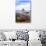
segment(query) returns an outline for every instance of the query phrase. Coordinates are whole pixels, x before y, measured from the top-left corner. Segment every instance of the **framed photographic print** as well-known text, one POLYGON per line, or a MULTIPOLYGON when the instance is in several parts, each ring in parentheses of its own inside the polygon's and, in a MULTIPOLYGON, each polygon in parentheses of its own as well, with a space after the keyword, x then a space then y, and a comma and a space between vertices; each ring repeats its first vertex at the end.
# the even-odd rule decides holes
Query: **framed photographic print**
POLYGON ((16 17, 15 21, 19 23, 27 23, 31 22, 31 0, 16 0, 16 12, 15 17, 16 17))

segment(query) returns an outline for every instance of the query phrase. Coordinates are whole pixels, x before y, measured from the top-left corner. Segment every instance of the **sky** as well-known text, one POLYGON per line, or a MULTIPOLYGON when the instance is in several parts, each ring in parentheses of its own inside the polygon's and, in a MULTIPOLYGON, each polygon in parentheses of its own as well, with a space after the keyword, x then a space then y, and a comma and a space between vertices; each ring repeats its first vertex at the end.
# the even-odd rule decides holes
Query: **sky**
POLYGON ((30 0, 16 0, 16 5, 27 4, 25 3, 30 3, 30 0))
POLYGON ((29 0, 16 0, 16 10, 21 10, 23 7, 25 10, 29 10, 30 9, 30 5, 31 1, 29 0))

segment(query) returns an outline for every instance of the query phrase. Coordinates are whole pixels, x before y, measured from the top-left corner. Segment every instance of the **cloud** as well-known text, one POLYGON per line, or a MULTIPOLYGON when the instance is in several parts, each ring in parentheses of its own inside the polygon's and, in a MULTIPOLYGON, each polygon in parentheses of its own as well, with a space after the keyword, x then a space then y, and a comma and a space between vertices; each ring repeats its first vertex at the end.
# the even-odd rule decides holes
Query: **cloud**
POLYGON ((26 10, 30 10, 30 3, 26 3, 28 4, 23 4, 16 6, 16 10, 22 10, 24 8, 26 10))

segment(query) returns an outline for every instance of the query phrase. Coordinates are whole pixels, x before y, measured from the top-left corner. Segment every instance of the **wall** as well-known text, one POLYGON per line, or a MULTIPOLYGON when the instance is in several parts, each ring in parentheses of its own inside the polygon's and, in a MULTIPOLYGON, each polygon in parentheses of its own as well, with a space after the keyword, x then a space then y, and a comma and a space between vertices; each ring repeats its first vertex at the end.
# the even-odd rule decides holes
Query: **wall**
POLYGON ((27 29, 46 29, 46 0, 43 1, 43 0, 32 0, 32 16, 31 16, 32 18, 31 18, 32 19, 32 22, 31 23, 25 23, 25 24, 22 23, 22 24, 20 23, 18 24, 18 23, 15 23, 15 0, 0 0, 0 29, 24 29, 24 28, 26 29, 27 28, 27 29), (27 27, 25 28, 25 27, 27 27))

